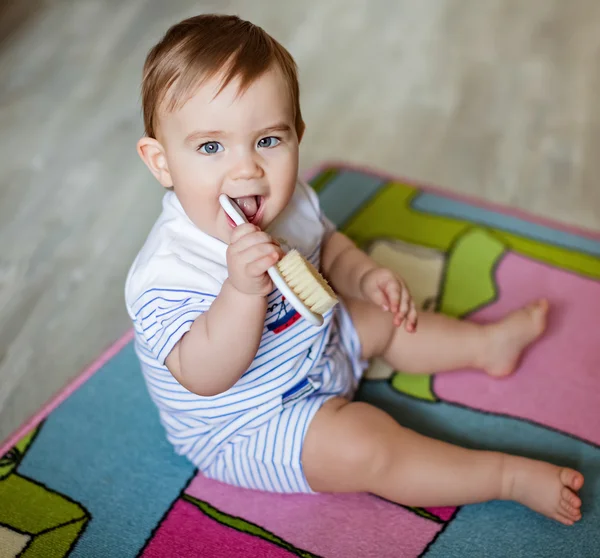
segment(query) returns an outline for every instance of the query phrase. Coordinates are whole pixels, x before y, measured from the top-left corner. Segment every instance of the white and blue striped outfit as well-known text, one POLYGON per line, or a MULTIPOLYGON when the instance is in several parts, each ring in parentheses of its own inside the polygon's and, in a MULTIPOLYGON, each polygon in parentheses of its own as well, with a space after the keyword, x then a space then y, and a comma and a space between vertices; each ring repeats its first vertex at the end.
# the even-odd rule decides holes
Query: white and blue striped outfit
MULTIPOLYGON (((163 210, 129 272, 125 291, 127 307, 135 329, 135 346, 150 395, 157 407, 168 438, 178 453, 186 456, 207 476, 227 483, 249 488, 279 492, 312 492, 302 471, 301 454, 304 437, 312 417, 327 399, 336 396, 352 397, 367 363, 361 360, 359 339, 346 309, 342 303, 326 314, 324 326, 318 328, 310 325, 300 317, 276 289, 270 294, 261 342, 252 364, 232 388, 216 396, 204 397, 192 393, 179 384, 165 366, 165 359, 173 347, 190 328, 194 320, 209 308, 227 277, 226 244, 202 232, 190 221, 173 192, 168 192, 163 198, 163 210)), ((323 240, 334 227, 321 213, 316 193, 307 185, 299 181, 291 201, 268 231, 284 245, 295 247, 318 268, 323 240)), ((231 339, 232 350, 244 339, 231 339)))

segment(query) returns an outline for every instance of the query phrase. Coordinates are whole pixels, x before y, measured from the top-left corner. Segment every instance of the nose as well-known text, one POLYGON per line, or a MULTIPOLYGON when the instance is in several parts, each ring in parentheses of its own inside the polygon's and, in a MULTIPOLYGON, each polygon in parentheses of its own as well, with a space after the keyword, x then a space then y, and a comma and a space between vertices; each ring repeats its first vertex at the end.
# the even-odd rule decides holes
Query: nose
POLYGON ((260 178, 263 176, 263 170, 258 159, 259 155, 248 150, 243 150, 236 155, 236 158, 230 172, 230 177, 234 180, 248 180, 260 178))

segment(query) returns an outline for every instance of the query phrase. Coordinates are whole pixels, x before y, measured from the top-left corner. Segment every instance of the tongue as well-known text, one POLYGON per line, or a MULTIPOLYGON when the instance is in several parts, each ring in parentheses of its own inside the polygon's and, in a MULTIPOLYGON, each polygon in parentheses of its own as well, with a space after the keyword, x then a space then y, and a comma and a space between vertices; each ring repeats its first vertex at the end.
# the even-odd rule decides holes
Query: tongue
POLYGON ((245 197, 236 198, 235 201, 240 208, 246 216, 249 220, 250 219, 255 216, 258 210, 258 205, 256 196, 243 196, 245 197))

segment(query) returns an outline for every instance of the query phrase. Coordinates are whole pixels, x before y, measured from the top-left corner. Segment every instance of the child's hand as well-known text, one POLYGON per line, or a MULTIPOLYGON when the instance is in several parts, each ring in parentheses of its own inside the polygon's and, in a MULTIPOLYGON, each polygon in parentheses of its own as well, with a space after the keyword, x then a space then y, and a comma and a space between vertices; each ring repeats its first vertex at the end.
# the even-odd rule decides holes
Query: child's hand
POLYGON ((399 328, 405 320, 405 328, 407 332, 412 332, 416 331, 417 321, 417 312, 409 290, 401 279, 393 272, 386 268, 378 267, 370 270, 361 278, 360 287, 361 293, 364 298, 383 308, 384 311, 388 311, 394 314, 394 325, 399 328))
POLYGON ((269 294, 273 288, 272 282, 266 271, 279 260, 283 253, 277 242, 256 226, 251 224, 244 224, 235 228, 232 232, 231 240, 226 253, 230 281, 237 290, 246 294, 265 296, 269 294))

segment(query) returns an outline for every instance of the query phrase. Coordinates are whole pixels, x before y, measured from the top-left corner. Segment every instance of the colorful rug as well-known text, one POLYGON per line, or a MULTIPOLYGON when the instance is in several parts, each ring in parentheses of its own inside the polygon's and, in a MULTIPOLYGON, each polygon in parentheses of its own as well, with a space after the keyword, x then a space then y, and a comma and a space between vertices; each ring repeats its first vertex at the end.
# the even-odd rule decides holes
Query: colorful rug
POLYGON ((515 376, 498 382, 469 370, 438 376, 408 376, 374 361, 359 396, 387 410, 403 424, 424 433, 467 446, 504 450, 578 467, 585 475, 583 520, 573 528, 564 527, 512 503, 498 502, 454 508, 410 509, 367 495, 274 495, 236 489, 208 480, 170 449, 146 391, 132 347, 130 333, 0 448, 0 556, 34 557, 247 557, 462 557, 600 556, 600 352, 598 348, 600 305, 600 236, 559 226, 365 170, 330 163, 313 174, 311 181, 331 219, 377 260, 402 270, 421 306, 473 320, 489 320, 542 295, 552 301, 548 335, 527 354, 515 376))

